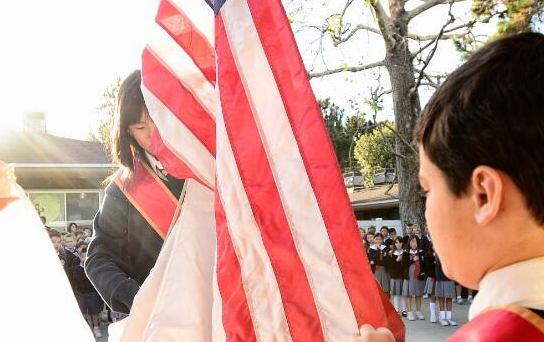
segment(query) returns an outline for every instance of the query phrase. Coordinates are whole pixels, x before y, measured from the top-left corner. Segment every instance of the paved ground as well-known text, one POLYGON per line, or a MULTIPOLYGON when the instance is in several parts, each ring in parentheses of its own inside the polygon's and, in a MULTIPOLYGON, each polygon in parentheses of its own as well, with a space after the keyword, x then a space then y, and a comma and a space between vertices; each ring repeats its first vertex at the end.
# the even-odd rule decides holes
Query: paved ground
POLYGON ((453 304, 453 318, 459 325, 456 327, 449 326, 443 327, 438 323, 431 323, 428 321, 429 315, 429 309, 428 300, 423 299, 422 310, 426 318, 424 321, 408 321, 405 317, 403 320, 405 324, 407 333, 406 337, 406 342, 440 342, 445 340, 455 332, 460 327, 468 321, 468 313, 469 305, 466 304, 462 305, 453 304))
MULTIPOLYGON (((469 306, 467 304, 461 305, 454 304, 453 310, 454 316, 454 320, 460 324, 456 327, 447 326, 443 327, 438 323, 431 323, 428 321, 429 315, 429 309, 428 300, 423 299, 422 311, 426 318, 424 321, 409 321, 405 318, 403 318, 406 327, 407 335, 406 342, 442 342, 450 336, 461 326, 467 322, 468 318, 468 310, 469 306)), ((105 323, 102 323, 101 327, 104 337, 97 339, 97 342, 107 342, 107 327, 105 323)))

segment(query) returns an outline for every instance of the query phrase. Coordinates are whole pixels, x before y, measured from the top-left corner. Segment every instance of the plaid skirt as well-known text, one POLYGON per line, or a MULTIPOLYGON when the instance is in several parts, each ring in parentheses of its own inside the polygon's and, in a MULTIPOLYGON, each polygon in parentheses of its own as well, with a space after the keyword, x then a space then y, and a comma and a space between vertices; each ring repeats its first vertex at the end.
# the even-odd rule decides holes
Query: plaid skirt
POLYGON ((385 269, 385 267, 381 266, 377 266, 374 275, 381 287, 384 292, 389 292, 390 288, 390 279, 385 269))
POLYGON ((403 282, 406 280, 402 279, 391 279, 390 284, 390 294, 393 296, 402 296, 403 282))
POLYGON ((435 293, 435 297, 442 298, 456 298, 455 283, 452 281, 436 281, 435 290, 434 295, 435 293))

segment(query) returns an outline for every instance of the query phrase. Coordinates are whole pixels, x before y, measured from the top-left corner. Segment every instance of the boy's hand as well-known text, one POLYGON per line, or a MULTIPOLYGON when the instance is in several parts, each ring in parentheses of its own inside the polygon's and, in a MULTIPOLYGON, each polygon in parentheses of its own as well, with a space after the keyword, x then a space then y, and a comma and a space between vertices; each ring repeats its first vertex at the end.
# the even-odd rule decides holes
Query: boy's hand
POLYGON ((367 324, 361 326, 359 332, 360 330, 360 336, 352 338, 349 342, 395 342, 395 339, 392 333, 387 329, 381 327, 375 330, 371 325, 367 324))

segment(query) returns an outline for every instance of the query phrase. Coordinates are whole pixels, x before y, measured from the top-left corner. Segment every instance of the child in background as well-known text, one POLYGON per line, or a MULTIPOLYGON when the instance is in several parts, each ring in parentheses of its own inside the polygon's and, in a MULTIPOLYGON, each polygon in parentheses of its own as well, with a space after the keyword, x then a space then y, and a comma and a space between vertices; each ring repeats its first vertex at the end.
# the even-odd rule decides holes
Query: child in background
POLYGON ((88 244, 89 244, 92 239, 92 228, 88 227, 84 227, 86 228, 83 228, 84 238, 84 242, 88 244))
POLYGON ((435 267, 436 281, 434 294, 439 303, 440 312, 439 321, 442 326, 456 326, 457 324, 452 318, 452 301, 456 296, 455 283, 451 280, 444 274, 440 260, 435 253, 435 267))
POLYGON ((435 284, 436 286, 436 271, 435 273, 436 260, 433 247, 432 242, 430 242, 425 257, 426 281, 425 283, 424 292, 429 298, 430 317, 429 320, 432 324, 437 322, 436 309, 435 284))
POLYGON ((425 263, 424 252, 419 247, 419 241, 416 236, 412 236, 408 239, 409 247, 409 262, 407 266, 408 278, 403 284, 403 290, 402 295, 406 297, 406 300, 408 312, 407 319, 414 322, 415 318, 412 308, 412 296, 415 300, 416 312, 417 319, 424 320, 424 316, 421 312, 421 304, 424 286, 423 280, 425 276, 425 263))
POLYGON ((99 326, 99 320, 98 316, 103 309, 103 301, 86 275, 83 266, 86 258, 87 248, 82 246, 79 253, 80 263, 76 266, 75 266, 72 272, 73 283, 73 288, 80 308, 84 316, 90 316, 91 323, 94 336, 98 338, 102 336, 99 326))
POLYGON ((387 258, 387 271, 391 279, 390 282, 390 294, 392 297, 395 310, 401 315, 402 303, 406 300, 402 293, 404 280, 407 278, 406 266, 409 262, 409 258, 408 254, 404 249, 403 239, 399 237, 395 237, 387 258))
POLYGON ((62 238, 61 233, 54 229, 49 230, 49 236, 52 243, 54 249, 61 263, 65 270, 66 272, 66 258, 65 251, 62 244, 62 238))
POLYGON ((370 264, 375 277, 380 285, 382 289, 386 294, 389 298, 389 285, 390 279, 386 271, 385 265, 386 265, 387 252, 386 247, 383 243, 383 236, 379 233, 374 234, 374 244, 370 247, 368 252, 370 264))
POLYGON ((366 235, 366 239, 367 253, 368 255, 368 251, 374 244, 374 233, 370 232, 367 232, 366 235))

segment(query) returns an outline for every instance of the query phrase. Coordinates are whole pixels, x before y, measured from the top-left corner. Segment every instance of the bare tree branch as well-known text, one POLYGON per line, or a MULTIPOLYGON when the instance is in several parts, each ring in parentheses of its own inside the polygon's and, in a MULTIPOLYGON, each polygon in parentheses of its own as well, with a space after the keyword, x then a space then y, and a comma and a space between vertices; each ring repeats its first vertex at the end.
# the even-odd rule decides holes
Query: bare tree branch
POLYGON ((386 127, 390 130, 407 146, 412 150, 415 155, 419 155, 418 151, 416 150, 412 144, 411 144, 401 135, 393 128, 386 123, 384 122, 380 123, 385 127, 386 127))
POLYGON ((333 46, 337 46, 347 41, 358 31, 363 30, 381 35, 382 34, 380 30, 369 26, 359 24, 350 31, 349 34, 344 37, 338 36, 340 37, 333 37, 333 46))
POLYGON ((394 47, 395 43, 393 28, 393 25, 391 19, 381 4, 380 0, 370 0, 370 4, 374 11, 375 16, 376 14, 376 19, 388 51, 394 47))
MULTIPOLYGON (((407 15, 408 21, 412 20, 413 18, 426 11, 438 5, 449 3, 453 0, 426 0, 426 2, 419 6, 409 11, 407 15)), ((460 2, 464 2, 468 0, 454 0, 453 1, 453 3, 460 2)))
POLYGON ((383 60, 381 61, 372 63, 364 65, 359 66, 343 67, 335 69, 328 69, 324 71, 318 72, 310 72, 308 77, 312 78, 321 77, 333 74, 344 72, 357 72, 370 69, 372 68, 385 66, 385 61, 383 60))
POLYGON ((448 14, 450 18, 442 27, 435 40, 434 41, 434 47, 427 56, 426 60, 425 60, 422 68, 415 85, 412 91, 417 91, 423 78, 425 69, 429 64, 433 57, 437 49, 440 38, 444 33, 446 27, 455 22, 455 18, 452 13, 453 5, 456 0, 450 0, 448 14))

